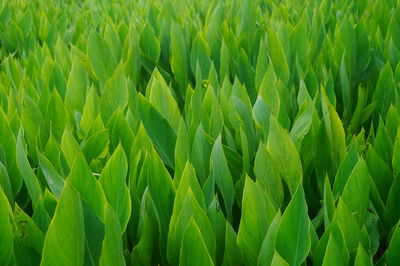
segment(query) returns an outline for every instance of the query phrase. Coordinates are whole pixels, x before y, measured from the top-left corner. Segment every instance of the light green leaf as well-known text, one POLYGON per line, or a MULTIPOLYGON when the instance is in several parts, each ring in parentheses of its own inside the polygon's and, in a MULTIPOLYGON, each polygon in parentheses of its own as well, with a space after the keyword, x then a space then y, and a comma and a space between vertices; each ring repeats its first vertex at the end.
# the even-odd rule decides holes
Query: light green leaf
POLYGON ((125 265, 125 262, 123 254, 123 249, 121 236, 122 232, 117 214, 114 211, 110 205, 106 204, 105 209, 105 216, 104 220, 105 228, 105 236, 103 241, 102 250, 100 258, 99 265, 125 265))
POLYGON ((299 185, 296 192, 291 200, 282 217, 282 220, 279 227, 276 238, 276 249, 281 256, 291 265, 299 265, 307 258, 311 245, 311 239, 309 233, 310 222, 307 211, 307 206, 303 189, 301 185, 299 185), (289 246, 288 243, 292 243, 289 246))
POLYGON ((234 201, 234 188, 233 181, 222 147, 221 139, 221 135, 219 135, 213 146, 211 154, 210 165, 210 175, 212 175, 222 195, 224 202, 225 210, 229 219, 232 219, 232 209, 234 201))
POLYGON ((183 236, 181 250, 180 254, 179 265, 188 266, 197 266, 195 265, 201 266, 214 265, 214 264, 209 254, 201 233, 199 228, 196 223, 193 217, 189 222, 186 228, 183 236))
POLYGON ((117 149, 114 152, 108 161, 103 170, 99 179, 99 183, 100 183, 102 187, 107 200, 115 211, 119 218, 121 228, 122 232, 124 232, 128 223, 131 211, 131 205, 130 196, 128 188, 126 184, 126 180, 128 168, 127 160, 125 154, 121 145, 118 145, 117 149))
POLYGON ((269 226, 274 218, 276 211, 269 197, 265 194, 260 186, 256 183, 255 183, 247 176, 245 181, 242 204, 242 215, 239 228, 237 241, 243 255, 244 263, 247 265, 256 265, 259 255, 261 247, 269 226))
POLYGON ((299 155, 295 146, 289 136, 288 132, 284 129, 282 127, 276 119, 275 117, 271 116, 270 123, 270 132, 268 138, 267 147, 268 151, 275 162, 277 167, 277 169, 288 186, 291 194, 294 195, 295 191, 302 180, 302 167, 299 155))
POLYGON ((400 252, 399 254, 400 246, 400 225, 398 224, 397 224, 392 237, 391 238, 387 253, 387 264, 388 266, 397 265, 400 259, 400 252))
POLYGON ((25 184, 28 190, 33 206, 37 206, 36 205, 42 192, 42 189, 39 182, 34 173, 30 165, 26 154, 23 145, 23 133, 22 128, 19 132, 17 140, 17 146, 16 150, 17 156, 17 162, 25 184))
POLYGON ((371 257, 360 243, 358 247, 357 254, 356 256, 354 265, 361 266, 372 266, 373 264, 372 259, 371 257))
POLYGON ((78 155, 73 165, 70 173, 67 179, 67 183, 68 181, 80 195, 89 205, 100 219, 103 220, 104 218, 104 206, 106 199, 102 188, 97 180, 93 175, 83 156, 78 155))
POLYGON ((52 164, 44 155, 39 152, 38 153, 38 157, 40 166, 45 177, 48 185, 53 194, 58 198, 60 197, 65 181, 58 173, 54 166, 52 164))
POLYGON ((83 211, 79 195, 68 182, 67 182, 63 190, 52 221, 49 227, 46 237, 43 250, 41 265, 83 265, 84 255, 84 243, 85 239, 83 211))
POLYGON ((159 113, 148 101, 144 96, 140 95, 139 98, 139 115, 142 121, 147 133, 157 150, 163 160, 167 166, 173 169, 174 167, 174 155, 176 140, 176 134, 169 124, 167 120, 162 117, 159 113))
POLYGON ((0 187, 0 236, 1 234, 0 243, 0 261, 6 265, 12 260, 13 252, 13 228, 12 224, 13 218, 12 210, 10 206, 7 198, 2 189, 0 187))
POLYGON ((349 209, 351 213, 355 216, 359 224, 360 225, 364 223, 365 218, 369 201, 369 194, 370 182, 371 178, 370 178, 367 166, 364 160, 360 159, 354 168, 350 175, 345 187, 343 191, 342 198, 343 201, 349 209))
POLYGON ((117 108, 120 108, 122 111, 127 106, 129 93, 128 94, 127 82, 124 73, 123 65, 124 64, 120 63, 112 75, 105 84, 100 101, 100 105, 102 118, 106 123, 117 108))
POLYGON ((275 252, 276 254, 275 247, 276 237, 280 222, 281 222, 281 215, 280 211, 278 211, 271 223, 269 227, 266 235, 263 241, 259 255, 257 265, 259 266, 266 265, 270 265, 273 259, 274 255, 275 252))
POLYGON ((90 61, 93 70, 98 80, 103 82, 107 80, 112 74, 114 70, 117 65, 117 61, 111 49, 107 43, 95 30, 92 30, 89 35, 87 43, 87 51, 90 61))

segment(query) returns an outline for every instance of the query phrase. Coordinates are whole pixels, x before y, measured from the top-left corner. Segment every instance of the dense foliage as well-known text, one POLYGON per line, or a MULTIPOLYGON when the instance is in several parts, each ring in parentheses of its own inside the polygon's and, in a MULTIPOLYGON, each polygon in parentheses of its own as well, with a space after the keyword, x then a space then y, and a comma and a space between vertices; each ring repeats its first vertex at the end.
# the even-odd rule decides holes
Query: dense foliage
POLYGON ((398 265, 400 258, 400 3, 395 0, 310 0, 261 1, 243 0, 208 1, 194 0, 115 1, 3 0, 0 4, 0 265, 228 265, 398 265))

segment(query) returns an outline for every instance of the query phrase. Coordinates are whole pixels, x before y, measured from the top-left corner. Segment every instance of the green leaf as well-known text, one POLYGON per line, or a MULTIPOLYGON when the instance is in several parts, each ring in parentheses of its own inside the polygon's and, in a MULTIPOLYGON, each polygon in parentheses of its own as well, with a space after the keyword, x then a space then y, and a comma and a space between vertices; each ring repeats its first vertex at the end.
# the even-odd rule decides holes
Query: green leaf
POLYGON ((139 98, 139 115, 142 121, 147 133, 152 141, 165 164, 169 167, 173 169, 174 167, 174 155, 176 140, 176 134, 167 121, 159 113, 148 101, 144 96, 140 95, 139 98))
POLYGON ((117 149, 114 152, 108 161, 103 170, 99 179, 99 183, 100 183, 102 187, 107 200, 112 208, 116 211, 117 216, 119 217, 120 225, 122 232, 124 232, 128 223, 131 211, 131 205, 130 196, 128 188, 126 184, 126 180, 128 168, 127 160, 125 154, 121 145, 118 145, 117 149))
POLYGON ((1 234, 0 243, 0 261, 6 265, 12 260, 13 252, 13 228, 12 224, 13 218, 12 210, 10 206, 7 198, 2 189, 0 187, 0 236, 1 234))
POLYGON ((276 238, 276 249, 281 256, 291 265, 299 265, 307 258, 311 245, 311 239, 309 233, 310 222, 307 211, 307 206, 303 189, 301 185, 299 185, 288 206, 283 214, 276 238), (288 243, 292 243, 289 246, 288 243))
POLYGON ((89 205, 100 219, 104 221, 104 206, 106 199, 102 188, 97 180, 93 175, 83 156, 78 155, 73 165, 70 173, 67 179, 67 183, 68 181, 80 195, 89 205))
POLYGON ((73 111, 78 111, 82 114, 85 103, 86 97, 86 93, 88 89, 88 74, 81 61, 76 55, 72 60, 72 64, 71 71, 68 78, 66 94, 65 95, 65 103, 66 107, 73 111))
POLYGON ((354 265, 367 266, 372 266, 373 264, 371 256, 370 256, 361 244, 359 244, 355 261, 354 265))
POLYGON ((265 192, 271 199, 276 207, 280 207, 282 203, 284 197, 284 193, 281 179, 278 171, 274 163, 273 159, 267 149, 267 145, 261 142, 260 142, 258 150, 255 158, 254 165, 254 171, 256 178, 257 183, 262 187, 265 192))
POLYGON ((355 216, 357 220, 360 225, 364 222, 366 214, 369 201, 369 194, 370 182, 371 178, 370 178, 367 166, 364 160, 361 158, 354 168, 350 175, 342 194, 342 199, 349 209, 351 213, 355 216))
POLYGON ((288 186, 291 194, 294 195, 295 191, 302 180, 302 167, 299 155, 295 146, 289 136, 288 132, 284 129, 282 127, 276 119, 275 117, 271 116, 270 123, 270 132, 268 138, 267 147, 268 151, 275 162, 278 170, 284 180, 288 186))
POLYGON ((182 241, 184 236, 185 230, 192 217, 199 228, 206 247, 211 258, 215 257, 216 247, 214 231, 211 223, 205 211, 201 207, 197 201, 192 189, 189 188, 187 191, 182 208, 177 219, 171 219, 176 221, 175 225, 171 222, 169 230, 168 241, 168 261, 172 264, 177 264, 179 259, 179 250, 182 255, 182 241))
POLYGON ((335 236, 331 233, 329 237, 328 243, 327 245, 325 254, 322 265, 324 266, 337 265, 344 265, 343 256, 342 258, 341 250, 338 245, 339 245, 335 239, 335 236))
POLYGON ((91 30, 87 42, 87 51, 90 61, 91 66, 98 80, 104 82, 113 74, 114 70, 117 65, 117 61, 111 49, 107 43, 95 30, 91 30))
POLYGON ((37 206, 36 205, 42 192, 42 189, 40 185, 39 181, 36 177, 30 165, 26 154, 23 145, 23 133, 22 128, 19 132, 17 140, 17 147, 16 149, 18 166, 23 177, 24 182, 28 190, 30 198, 31 198, 33 206, 37 206))
POLYGON ((210 256, 205 245, 201 232, 194 219, 192 218, 187 225, 183 236, 181 249, 180 254, 179 265, 195 266, 196 265, 201 266, 214 265, 213 261, 210 256))
POLYGON ((154 63, 158 61, 160 54, 160 45, 159 41, 156 37, 153 29, 150 23, 146 23, 146 24, 141 33, 140 32, 139 43, 140 47, 142 51, 146 58, 150 60, 154 63))
POLYGON ((335 203, 330 185, 329 180, 326 176, 323 194, 323 203, 324 223, 326 229, 332 220, 335 212, 335 203))
POLYGON ((265 237, 262 244, 258 259, 258 261, 257 265, 261 266, 262 265, 270 265, 273 259, 275 251, 275 247, 276 237, 280 222, 281 222, 281 215, 280 211, 278 211, 271 223, 269 227, 265 237))
POLYGON ((290 73, 288 64, 286 56, 281 42, 278 38, 273 27, 271 27, 268 32, 268 38, 267 45, 268 53, 276 70, 277 76, 286 84, 289 80, 290 73))
POLYGON ((65 128, 64 133, 61 140, 61 149, 64 155, 69 167, 72 168, 73 165, 77 156, 81 155, 83 156, 82 150, 81 149, 75 138, 69 128, 65 128))
POLYGON ((53 194, 58 198, 60 197, 65 181, 58 173, 54 166, 52 164, 44 155, 39 152, 38 153, 38 157, 40 166, 46 179, 48 185, 53 194))
POLYGON ((222 263, 223 266, 238 266, 243 264, 242 260, 242 256, 236 240, 237 238, 236 234, 234 230, 231 225, 227 222, 226 221, 225 240, 224 251, 224 255, 222 263))
POLYGON ((120 108, 122 111, 127 106, 128 102, 129 95, 127 86, 127 82, 124 73, 123 65, 124 64, 120 63, 112 75, 105 84, 100 101, 100 105, 102 118, 106 123, 117 108, 120 108))
POLYGON ((119 220, 117 215, 111 207, 107 204, 105 208, 105 217, 104 221, 105 227, 105 236, 103 241, 102 250, 100 258, 99 265, 113 265, 111 264, 120 265, 125 265, 125 262, 123 254, 123 250, 122 241, 121 237, 122 233, 119 220))
MULTIPOLYGON (((386 118, 386 114, 388 110, 393 99, 394 94, 393 77, 393 72, 389 62, 387 62, 387 63, 381 71, 379 75, 379 78, 374 91, 373 96, 373 100, 377 102, 377 107, 379 110, 379 115, 386 118)), ((377 116, 378 112, 376 115, 377 116)))
POLYGON ((357 147, 355 142, 354 141, 351 145, 350 149, 347 153, 347 154, 341 163, 336 174, 334 181, 333 189, 333 193, 335 196, 343 192, 343 190, 353 169, 359 160, 358 157, 357 147))
POLYGON ((146 90, 146 96, 152 105, 168 122, 171 127, 177 132, 179 127, 180 115, 179 108, 173 96, 173 92, 168 86, 156 67, 152 75, 149 83, 146 90))
POLYGON ((175 161, 175 166, 174 181, 176 187, 180 182, 181 178, 181 177, 187 162, 190 158, 190 147, 188 134, 187 129, 185 123, 183 119, 181 119, 180 122, 177 138, 175 149, 174 157, 175 161))
POLYGON ((289 264, 280 256, 278 252, 275 251, 272 258, 271 265, 272 266, 288 266, 289 264))
POLYGON ((213 146, 211 154, 210 165, 210 175, 212 175, 222 195, 224 202, 225 209, 229 220, 232 218, 232 209, 234 201, 234 188, 233 181, 222 147, 221 139, 221 135, 219 135, 213 146))
POLYGON ((387 253, 387 264, 388 266, 397 265, 398 262, 400 258, 400 252, 399 254, 400 246, 400 228, 399 224, 397 224, 392 237, 391 238, 387 253))
POLYGON ((68 182, 67 182, 63 190, 59 201, 57 205, 55 213, 47 233, 43 249, 41 265, 58 265, 61 261, 63 265, 83 265, 84 255, 84 243, 85 239, 84 230, 84 224, 83 211, 79 195, 68 182))
POLYGON ((258 184, 253 182, 247 175, 245 182, 242 203, 242 215, 239 228, 237 240, 239 246, 242 252, 245 265, 256 265, 259 255, 261 247, 269 226, 274 218, 276 211, 271 201, 258 184))
POLYGON ((188 78, 188 64, 189 66, 188 54, 183 33, 181 27, 177 23, 172 23, 171 28, 171 42, 170 46, 171 50, 170 55, 171 53, 171 69, 175 76, 175 80, 178 82, 180 90, 180 94, 183 99, 186 94, 186 89, 188 78))
POLYGON ((17 164, 16 151, 16 141, 12 131, 10 127, 5 114, 2 108, 0 108, 0 135, 2 136, 0 139, 0 146, 3 151, 5 156, 4 161, 8 171, 9 175, 13 176, 10 182, 12 190, 14 197, 19 191, 23 181, 23 177, 22 177, 17 164))
POLYGON ((196 69, 197 63, 199 67, 201 72, 201 76, 203 79, 207 77, 210 71, 211 61, 209 57, 210 57, 210 48, 208 44, 204 38, 203 33, 199 31, 193 41, 190 53, 190 64, 192 72, 192 73, 196 73, 196 69))

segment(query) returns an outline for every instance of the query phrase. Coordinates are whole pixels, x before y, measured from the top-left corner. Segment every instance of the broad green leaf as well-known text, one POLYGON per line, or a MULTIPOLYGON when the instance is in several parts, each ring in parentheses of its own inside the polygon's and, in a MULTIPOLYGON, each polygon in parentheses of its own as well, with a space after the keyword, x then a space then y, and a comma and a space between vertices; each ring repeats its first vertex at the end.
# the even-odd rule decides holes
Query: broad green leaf
POLYGON ((357 249, 360 238, 360 231, 357 219, 351 212, 342 199, 339 199, 339 204, 338 202, 333 221, 339 225, 345 239, 347 248, 350 253, 357 249))
POLYGON ((48 185, 53 194, 58 198, 60 197, 65 181, 58 173, 54 166, 52 164, 44 155, 39 152, 38 153, 38 157, 40 166, 46 179, 48 185))
POLYGON ((0 139, 0 144, 4 153, 5 157, 5 165, 10 175, 14 176, 10 181, 12 189, 14 197, 19 191, 23 181, 23 177, 22 177, 17 164, 16 151, 16 141, 12 131, 10 127, 5 114, 0 107, 0 135, 2 136, 0 139))
POLYGON ((147 166, 151 169, 148 169, 147 182, 148 189, 153 201, 156 215, 159 228, 158 228, 160 236, 160 244, 162 248, 162 254, 166 256, 167 254, 166 246, 168 233, 168 227, 171 217, 173 210, 173 206, 174 198, 176 194, 176 190, 171 177, 166 167, 154 149, 149 154, 151 157, 151 163, 147 166))
POLYGON ((23 133, 22 128, 18 135, 16 147, 17 158, 17 162, 25 184, 28 190, 33 206, 37 206, 36 205, 42 192, 42 189, 38 179, 36 177, 30 165, 25 151, 23 145, 23 133))
POLYGON ((284 213, 276 236, 276 249, 281 256, 291 265, 299 265, 307 258, 311 245, 311 241, 309 233, 310 222, 307 211, 307 206, 303 189, 301 185, 299 185, 284 213), (288 243, 293 243, 290 245, 286 244, 288 243))
POLYGON ((168 86, 160 73, 156 67, 153 72, 149 83, 146 90, 146 96, 152 105, 168 122, 171 127, 177 132, 179 127, 180 115, 179 108, 173 96, 172 91, 168 86))
POLYGON ((343 261, 343 257, 341 253, 341 248, 337 245, 339 245, 335 239, 335 236, 331 233, 329 237, 329 238, 324 258, 322 265, 324 266, 333 265, 342 265, 346 262, 343 261))
POLYGON ((242 252, 245 265, 256 265, 259 255, 261 247, 269 226, 274 218, 276 211, 271 201, 258 184, 254 182, 247 176, 245 181, 242 204, 242 215, 239 228, 237 240, 239 246, 242 252))
POLYGON ((335 203, 331 188, 329 181, 329 180, 326 176, 323 194, 323 203, 324 223, 326 229, 332 220, 335 212, 335 203))
POLYGON ((185 167, 188 160, 190 160, 190 147, 188 134, 187 129, 185 123, 183 119, 181 119, 180 122, 175 149, 174 156, 175 161, 175 165, 174 182, 176 187, 180 183, 181 177, 185 167))
POLYGON ((95 30, 91 30, 87 42, 87 51, 90 61, 91 66, 98 80, 104 82, 113 74, 114 70, 117 65, 117 61, 111 49, 107 43, 95 30))
POLYGON ((281 222, 281 213, 278 211, 271 223, 269 227, 265 237, 262 243, 257 265, 261 266, 262 265, 270 265, 273 259, 275 251, 275 245, 276 237, 280 222, 281 222))
POLYGON ((112 208, 112 207, 106 204, 105 211, 105 216, 104 220, 105 226, 105 236, 103 242, 99 265, 109 265, 113 264, 120 265, 125 265, 125 262, 123 254, 123 250, 122 241, 121 237, 122 233, 119 220, 117 215, 112 208))
POLYGON ((126 184, 126 179, 128 170, 128 166, 127 161, 125 154, 121 145, 119 145, 110 158, 104 168, 99 179, 99 182, 101 185, 107 200, 110 204, 111 207, 115 210, 120 222, 120 228, 121 232, 124 232, 128 223, 131 211, 131 203, 130 196, 128 188, 126 184))
POLYGON ((367 252, 361 244, 359 244, 356 257, 355 260, 355 265, 366 266, 372 266, 373 264, 371 256, 367 252))
POLYGON ((234 186, 233 181, 223 150, 221 140, 221 136, 219 136, 215 142, 211 152, 210 167, 210 175, 212 175, 222 195, 224 202, 225 209, 229 220, 232 216, 232 209, 234 201, 234 186))
POLYGON ((377 107, 379 111, 380 116, 385 117, 388 110, 392 101, 394 93, 393 86, 393 72, 389 62, 388 62, 381 71, 379 75, 379 78, 375 89, 373 94, 373 98, 377 103, 377 107))
POLYGON ((286 56, 281 42, 278 38, 274 29, 271 27, 268 31, 268 38, 267 45, 268 53, 276 70, 277 76, 285 83, 287 83, 289 79, 290 73, 288 64, 286 56))
POLYGON ((210 71, 211 61, 209 57, 210 57, 210 48, 208 44, 204 38, 202 31, 199 31, 193 41, 190 53, 190 63, 191 69, 193 73, 196 73, 196 66, 198 65, 201 75, 203 79, 207 77, 210 71))
POLYGON ((279 123, 273 116, 271 116, 270 125, 270 132, 268 137, 267 148, 268 151, 275 162, 278 170, 281 176, 286 183, 289 188, 291 194, 294 195, 295 191, 302 180, 302 167, 298 152, 295 146, 291 140, 288 133, 279 123))
POLYGON ((388 266, 397 265, 398 262, 400 258, 400 253, 398 252, 400 248, 400 228, 399 224, 397 224, 394 231, 393 235, 391 238, 387 253, 387 264, 388 266))
POLYGON ((151 265, 153 258, 153 248, 155 240, 155 236, 157 232, 157 226, 154 215, 152 210, 153 206, 150 194, 149 195, 146 190, 142 198, 140 209, 140 219, 138 231, 138 238, 140 239, 135 247, 133 248, 131 256, 131 261, 135 262, 138 265, 151 265))
POLYGON ((82 265, 84 258, 84 243, 85 239, 84 230, 84 222, 82 206, 79 195, 68 182, 66 182, 56 209, 54 216, 47 233, 43 249, 41 265, 82 265))
POLYGON ((224 251, 224 255, 222 263, 223 266, 228 266, 241 265, 243 264, 242 260, 242 256, 236 240, 237 238, 236 234, 234 230, 231 225, 227 222, 226 223, 225 238, 224 251))
POLYGON ((102 188, 97 180, 93 175, 83 156, 78 155, 75 160, 70 173, 66 181, 79 193, 82 199, 86 201, 100 219, 103 220, 104 218, 104 206, 106 199, 102 188))
POLYGON ((128 95, 129 95, 127 86, 127 82, 124 73, 123 65, 119 64, 115 70, 112 75, 106 82, 103 89, 100 101, 100 105, 102 118, 106 123, 117 108, 124 110, 128 103, 128 95))
POLYGON ((72 64, 71 71, 68 78, 67 89, 65 97, 65 103, 66 107, 73 111, 78 111, 82 114, 85 103, 86 97, 86 93, 88 90, 88 75, 86 70, 82 64, 80 59, 75 56, 72 60, 72 64))
POLYGON ((140 32, 139 43, 140 47, 146 58, 150 60, 154 63, 158 61, 160 54, 160 45, 159 41, 156 37, 153 29, 150 23, 146 23, 146 24, 141 33, 140 32))
POLYGON ((174 154, 176 141, 176 137, 177 137, 175 132, 168 123, 152 105, 141 94, 139 97, 139 115, 142 121, 147 133, 157 150, 163 160, 167 166, 173 169, 174 167, 174 154))
POLYGON ((369 200, 370 177, 368 171, 367 165, 363 159, 360 159, 354 168, 350 175, 345 187, 343 191, 342 198, 343 201, 349 209, 351 213, 355 216, 357 220, 360 225, 364 222, 368 204, 369 200))
POLYGON ((178 83, 180 87, 180 93, 182 98, 184 98, 186 93, 186 89, 188 77, 188 67, 189 63, 188 56, 188 52, 182 30, 179 24, 173 23, 171 26, 171 44, 170 46, 171 50, 170 55, 171 53, 171 69, 175 76, 175 78, 178 83))
POLYGON ((13 251, 13 228, 12 224, 13 218, 13 214, 7 198, 2 189, 0 187, 0 232, 1 236, 0 241, 0 261, 6 265, 12 261, 13 251))
POLYGON ((65 130, 61 140, 61 148, 63 155, 64 155, 69 167, 72 168, 73 165, 75 161, 75 158, 80 155, 83 155, 82 151, 74 136, 73 136, 71 131, 67 128, 65 128, 65 130))
POLYGON ((399 204, 400 200, 400 177, 398 174, 397 176, 393 182, 389 191, 386 204, 386 212, 385 214, 387 223, 391 226, 395 225, 399 220, 400 218, 400 208, 399 204))
POLYGON ((281 257, 277 251, 275 251, 272 258, 271 265, 272 266, 288 266, 289 264, 281 257))
POLYGON ((195 196, 190 188, 189 188, 186 194, 183 205, 175 224, 171 224, 169 229, 168 246, 168 261, 172 264, 177 264, 179 259, 179 251, 182 255, 182 240, 184 236, 185 230, 189 223, 191 218, 193 218, 199 228, 206 247, 211 258, 215 258, 216 247, 214 231, 210 221, 206 214, 205 210, 203 210, 197 201, 195 196))
POLYGON ((210 256, 208 252, 199 227, 196 224, 195 220, 192 218, 187 225, 183 236, 181 249, 180 254, 179 265, 185 265, 189 266, 196 265, 201 266, 214 265, 213 261, 210 256))
POLYGON ((341 163, 336 174, 334 181, 333 189, 333 193, 335 196, 343 192, 343 190, 353 169, 357 163, 359 159, 357 148, 357 147, 354 141, 351 145, 350 149, 347 153, 347 154, 341 163))
POLYGON ((331 236, 334 236, 334 240, 337 248, 340 248, 341 260, 344 264, 348 264, 349 258, 350 258, 349 254, 341 227, 337 223, 333 222, 329 226, 324 233, 318 243, 316 247, 315 253, 313 257, 313 262, 317 265, 322 265, 323 262, 326 255, 327 248, 329 240, 330 240, 331 236))
POLYGON ((274 164, 273 159, 267 149, 267 145, 261 142, 260 142, 258 150, 255 158, 254 165, 254 171, 256 178, 257 183, 262 187, 266 194, 268 194, 271 199, 276 207, 280 207, 282 203, 284 197, 284 193, 280 175, 274 164))

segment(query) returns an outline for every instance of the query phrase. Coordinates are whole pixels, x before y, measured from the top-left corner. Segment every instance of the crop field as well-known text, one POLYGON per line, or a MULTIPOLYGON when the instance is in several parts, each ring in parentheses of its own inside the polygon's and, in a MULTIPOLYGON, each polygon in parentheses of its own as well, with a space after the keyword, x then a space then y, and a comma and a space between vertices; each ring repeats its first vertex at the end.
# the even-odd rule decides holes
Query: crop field
POLYGON ((284 265, 400 265, 400 2, 396 0, 209 0, 1 0, 0 5, 0 265, 42 266, 119 265, 245 266, 284 265))

